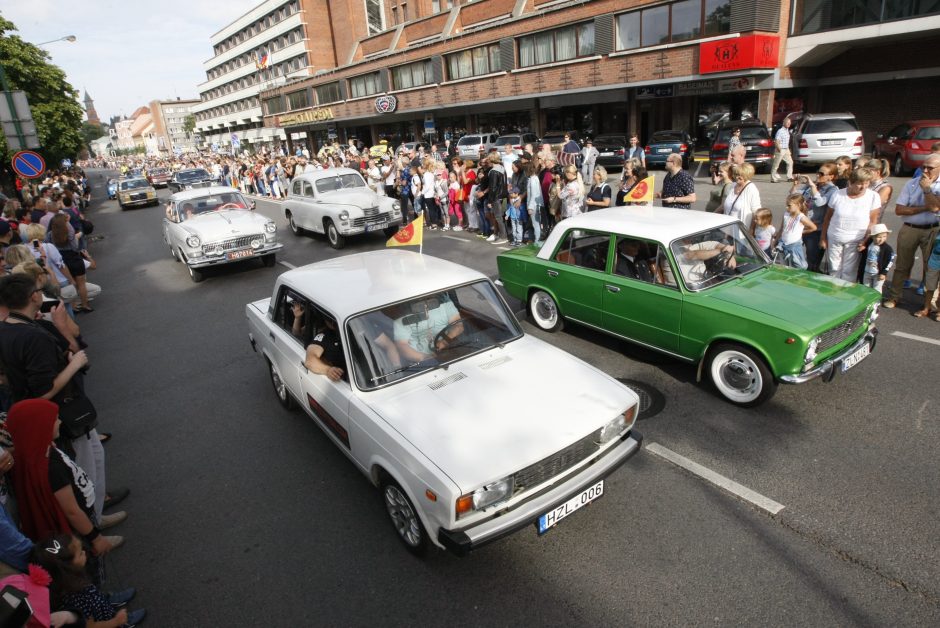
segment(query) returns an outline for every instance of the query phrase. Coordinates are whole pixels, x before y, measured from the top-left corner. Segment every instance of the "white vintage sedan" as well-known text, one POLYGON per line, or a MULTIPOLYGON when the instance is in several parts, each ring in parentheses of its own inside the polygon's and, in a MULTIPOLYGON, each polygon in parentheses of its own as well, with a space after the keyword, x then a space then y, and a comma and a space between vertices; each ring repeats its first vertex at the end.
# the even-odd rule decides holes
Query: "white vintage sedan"
POLYGON ((368 187, 361 174, 351 168, 333 168, 300 175, 291 182, 288 197, 284 203, 285 216, 294 235, 302 235, 307 231, 326 235, 330 246, 337 250, 343 248, 347 236, 376 232, 381 232, 387 237, 394 235, 402 224, 401 206, 397 200, 378 194, 368 187))
POLYGON ((489 279, 476 271, 441 259, 402 250, 388 249, 336 258, 288 271, 278 277, 272 296, 246 305, 251 346, 263 357, 279 402, 289 408, 299 405, 364 475, 379 489, 396 534, 410 551, 421 555, 431 544, 461 554, 531 525, 541 534, 602 495, 608 487, 604 479, 639 450, 642 437, 634 428, 639 398, 618 381, 567 353, 525 333, 489 279), (334 380, 306 368, 305 348, 318 343, 344 375, 334 380))
POLYGON ((283 246, 277 239, 276 223, 254 210, 254 201, 249 201, 236 189, 223 186, 212 186, 182 191, 172 195, 167 205, 163 225, 164 239, 175 259, 186 264, 191 278, 195 282, 203 281, 203 268, 260 257, 265 266, 273 266, 276 261, 275 255, 283 246))

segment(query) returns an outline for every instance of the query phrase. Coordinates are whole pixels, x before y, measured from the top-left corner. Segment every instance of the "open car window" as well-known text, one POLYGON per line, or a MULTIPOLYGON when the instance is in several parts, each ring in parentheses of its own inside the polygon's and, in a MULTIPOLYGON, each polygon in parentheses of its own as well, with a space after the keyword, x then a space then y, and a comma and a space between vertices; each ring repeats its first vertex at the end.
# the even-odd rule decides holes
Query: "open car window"
POLYGON ((180 216, 181 221, 188 220, 206 214, 218 211, 248 209, 250 206, 249 202, 238 192, 231 192, 196 198, 179 202, 180 216))
POLYGON ((687 236, 672 243, 671 248, 683 282, 689 290, 701 290, 726 282, 739 275, 754 271, 767 265, 769 261, 746 229, 738 222, 687 236))
POLYGON ((477 282, 420 297, 354 316, 346 324, 346 334, 352 361, 350 368, 359 389, 368 390, 379 388, 502 345, 521 336, 522 332, 512 314, 506 307, 489 281, 477 282))

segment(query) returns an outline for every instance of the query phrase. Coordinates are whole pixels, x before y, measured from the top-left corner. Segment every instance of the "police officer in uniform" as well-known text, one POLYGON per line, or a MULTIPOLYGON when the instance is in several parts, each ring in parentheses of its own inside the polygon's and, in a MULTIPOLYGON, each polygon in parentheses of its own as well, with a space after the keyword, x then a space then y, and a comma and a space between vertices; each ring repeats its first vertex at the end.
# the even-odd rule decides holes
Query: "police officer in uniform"
POLYGON ((339 335, 336 328, 335 323, 332 319, 327 319, 325 329, 316 335, 307 349, 304 363, 307 369, 317 374, 323 375, 335 382, 344 378, 346 371, 345 358, 339 335))

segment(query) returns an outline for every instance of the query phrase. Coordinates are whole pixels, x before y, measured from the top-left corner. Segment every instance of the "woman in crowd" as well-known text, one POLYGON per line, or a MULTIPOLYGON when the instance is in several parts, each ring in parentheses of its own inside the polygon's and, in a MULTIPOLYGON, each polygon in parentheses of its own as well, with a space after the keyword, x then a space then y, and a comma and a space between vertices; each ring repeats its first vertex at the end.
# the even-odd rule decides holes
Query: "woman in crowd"
POLYGON ((591 211, 606 208, 612 206, 612 191, 610 186, 607 181, 608 175, 606 169, 602 166, 594 166, 593 179, 591 188, 586 197, 585 204, 587 211, 591 211))
POLYGON ((731 179, 731 166, 730 162, 722 162, 716 166, 716 180, 715 187, 710 194, 709 200, 705 207, 705 211, 710 212, 723 212, 725 200, 736 184, 731 179))
POLYGON ((584 201, 586 194, 585 187, 578 168, 574 164, 570 164, 564 167, 564 185, 559 192, 559 197, 562 202, 562 214, 561 219, 569 218, 583 213, 584 201))
POLYGON ((889 204, 893 189, 887 179, 890 175, 890 167, 887 160, 878 158, 872 158, 866 162, 865 168, 869 169, 872 173, 872 177, 869 188, 878 195, 881 201, 881 208, 877 223, 881 223, 885 209, 889 204))
POLYGON ((730 170, 730 176, 735 185, 729 192, 723 203, 723 213, 739 219, 749 231, 752 225, 754 212, 762 206, 758 188, 751 180, 754 174, 754 167, 748 163, 733 165, 730 170))
POLYGON ((833 181, 834 185, 840 189, 845 189, 848 184, 850 176, 853 170, 853 164, 852 159, 848 156, 840 156, 835 160, 836 170, 836 175, 833 181))
POLYGON ((859 247, 870 234, 871 227, 876 224, 881 210, 881 201, 879 196, 869 188, 872 173, 865 168, 851 171, 848 185, 845 190, 840 190, 831 196, 823 225, 820 246, 826 252, 830 275, 854 283, 857 278, 859 247))
MULTIPOLYGON (((84 311, 89 312, 94 311, 89 302, 101 293, 101 287, 86 280, 86 268, 93 268, 93 262, 87 254, 84 255, 70 247, 67 226, 62 216, 56 216, 50 223, 50 227, 52 243, 58 250, 73 279, 78 298, 80 302, 75 308, 76 312, 84 311)), ((68 299, 70 297, 64 293, 64 298, 68 299)))
POLYGON ((544 211, 544 201, 542 196, 541 181, 539 174, 539 168, 536 161, 533 160, 526 164, 525 171, 527 178, 526 200, 527 212, 529 217, 529 221, 532 226, 533 240, 537 245, 541 245, 543 238, 541 226, 542 222, 542 215, 544 211))

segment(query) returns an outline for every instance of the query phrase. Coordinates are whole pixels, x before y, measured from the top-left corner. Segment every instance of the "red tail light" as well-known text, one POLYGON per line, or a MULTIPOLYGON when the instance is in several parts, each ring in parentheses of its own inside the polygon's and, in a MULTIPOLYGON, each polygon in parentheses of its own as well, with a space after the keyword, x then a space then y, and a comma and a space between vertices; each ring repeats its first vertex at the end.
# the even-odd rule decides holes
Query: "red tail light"
POLYGON ((679 148, 680 153, 681 152, 684 152, 688 150, 688 146, 685 144, 681 144, 679 148))
POLYGON ((800 148, 808 148, 808 144, 806 140, 805 139, 801 139, 799 145, 800 148))
POLYGON ((623 149, 621 149, 615 152, 619 156, 624 156, 625 154, 625 150, 623 149))
POLYGON ((520 145, 514 145, 513 148, 515 150, 522 150, 522 146, 520 145))
MULTIPOLYGON (((918 142, 914 141, 911 141, 913 142, 910 142, 910 149, 913 150, 923 150, 918 142)), ((860 145, 860 139, 856 144, 856 145, 860 145)))
POLYGON ((646 153, 650 153, 651 151, 650 147, 649 146, 645 146, 644 148, 644 152, 646 153))
POLYGON ((862 136, 859 136, 854 143, 854 147, 859 147, 863 146, 863 140, 862 136))
POLYGON ((772 140, 768 139, 762 139, 758 141, 758 145, 762 147, 769 147, 773 146, 773 144, 772 140))
POLYGON ((712 146, 712 150, 717 151, 719 151, 728 149, 729 144, 725 143, 716 143, 712 146))

